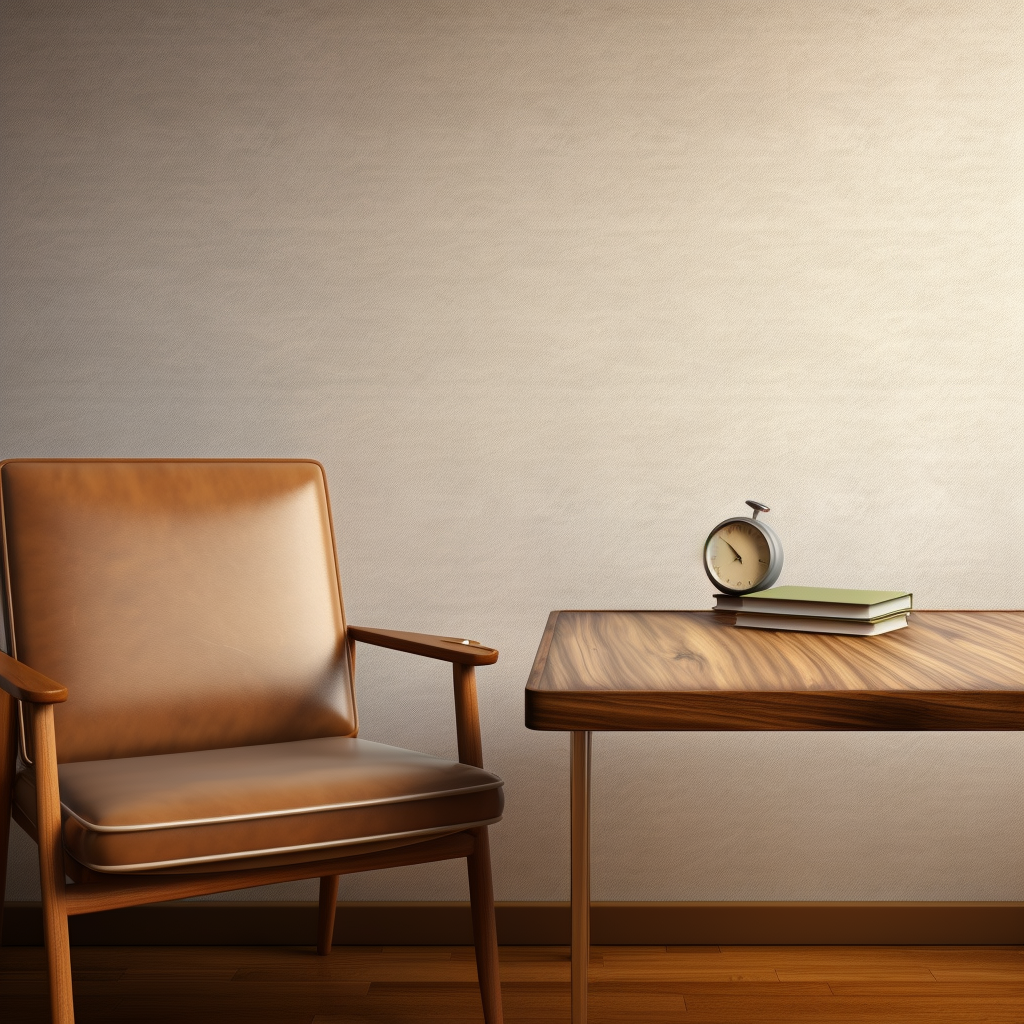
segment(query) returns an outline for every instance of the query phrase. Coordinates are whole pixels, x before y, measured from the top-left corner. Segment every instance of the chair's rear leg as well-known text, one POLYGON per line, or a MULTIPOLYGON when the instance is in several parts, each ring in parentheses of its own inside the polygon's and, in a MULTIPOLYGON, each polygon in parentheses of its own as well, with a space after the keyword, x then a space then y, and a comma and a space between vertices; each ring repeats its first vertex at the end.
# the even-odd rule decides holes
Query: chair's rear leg
POLYGON ((478 979, 486 1024, 502 1024, 503 1018, 500 983, 498 949, 493 895, 488 834, 487 826, 472 830, 475 840, 475 851, 467 859, 475 949, 478 972, 478 979))
POLYGON ((326 956, 331 952, 340 876, 336 875, 329 875, 320 877, 317 951, 319 955, 326 956))

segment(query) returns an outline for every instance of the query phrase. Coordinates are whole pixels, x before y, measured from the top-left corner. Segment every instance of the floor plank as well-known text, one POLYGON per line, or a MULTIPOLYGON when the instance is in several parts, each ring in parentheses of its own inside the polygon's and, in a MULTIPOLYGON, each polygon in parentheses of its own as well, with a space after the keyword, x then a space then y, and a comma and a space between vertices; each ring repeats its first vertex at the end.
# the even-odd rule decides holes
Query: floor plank
MULTIPOLYGON (((597 1024, 857 1024, 1024 1024, 1024 947, 596 947, 591 956, 590 1021, 597 1024)), ((77 1024, 415 1024, 480 1024, 482 1017, 471 947, 340 947, 324 959, 305 947, 75 947, 72 952, 77 1024)), ((569 1020, 569 956, 566 947, 506 947, 501 950, 503 997, 507 1024, 563 1024, 569 1020)), ((34 947, 4 947, 0 952, 0 1016, 5 1024, 46 1024, 49 1018, 44 950, 34 947)))

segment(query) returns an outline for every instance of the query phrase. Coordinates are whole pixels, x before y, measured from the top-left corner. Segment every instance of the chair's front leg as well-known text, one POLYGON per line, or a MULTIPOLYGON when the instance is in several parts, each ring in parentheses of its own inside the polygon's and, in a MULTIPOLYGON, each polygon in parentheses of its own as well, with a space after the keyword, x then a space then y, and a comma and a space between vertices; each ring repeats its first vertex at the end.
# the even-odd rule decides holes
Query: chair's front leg
POLYGON ((475 841, 474 853, 467 858, 476 962, 485 1024, 502 1024, 503 1018, 500 981, 498 948, 491 873, 489 844, 487 827, 483 826, 472 830, 475 841))
POLYGON ((37 704, 32 707, 33 750, 35 762, 37 805, 37 826, 45 942, 47 952, 52 1024, 73 1024, 74 1019, 67 910, 66 903, 60 804, 55 744, 53 704, 37 704))
MULTIPOLYGON (((503 1021, 498 950, 487 826, 471 830, 474 837, 474 852, 467 859, 475 951, 485 1024, 499 1024, 503 1021)), ((453 663, 458 750, 460 762, 483 768, 482 747, 474 666, 453 663)))

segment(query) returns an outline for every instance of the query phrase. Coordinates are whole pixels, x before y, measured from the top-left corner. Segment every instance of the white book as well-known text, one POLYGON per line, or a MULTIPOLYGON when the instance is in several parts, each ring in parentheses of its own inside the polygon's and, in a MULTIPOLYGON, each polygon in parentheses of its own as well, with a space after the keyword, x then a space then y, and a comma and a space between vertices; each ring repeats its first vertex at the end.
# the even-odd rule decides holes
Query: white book
POLYGON ((908 626, 908 613, 901 613, 874 621, 811 617, 781 614, 737 612, 736 627, 865 636, 878 635, 908 626))

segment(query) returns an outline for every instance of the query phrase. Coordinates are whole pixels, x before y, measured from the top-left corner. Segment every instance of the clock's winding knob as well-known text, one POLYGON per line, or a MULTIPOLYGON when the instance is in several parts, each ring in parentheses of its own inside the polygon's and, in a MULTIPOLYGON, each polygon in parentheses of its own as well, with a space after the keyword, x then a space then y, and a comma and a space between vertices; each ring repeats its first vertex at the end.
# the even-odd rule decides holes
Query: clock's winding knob
POLYGON ((760 512, 769 512, 771 508, 760 502, 752 500, 746 500, 746 504, 754 510, 752 518, 755 520, 760 512))

